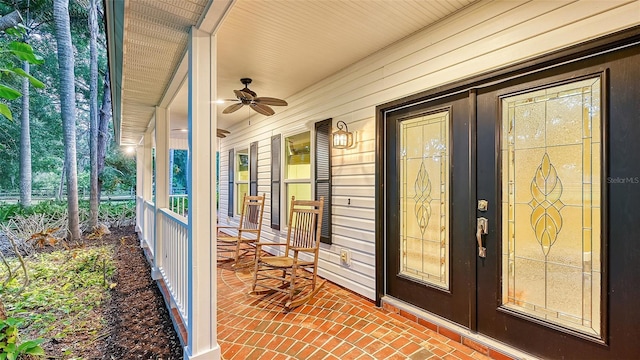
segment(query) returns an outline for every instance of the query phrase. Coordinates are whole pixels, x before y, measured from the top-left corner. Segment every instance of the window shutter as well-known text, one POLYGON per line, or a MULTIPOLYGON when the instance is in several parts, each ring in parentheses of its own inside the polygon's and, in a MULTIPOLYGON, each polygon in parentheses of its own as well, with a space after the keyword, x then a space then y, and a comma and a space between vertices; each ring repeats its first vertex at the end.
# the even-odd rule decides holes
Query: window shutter
POLYGON ((281 168, 281 134, 271 136, 271 229, 280 230, 280 212, 281 168))
POLYGON ((250 162, 249 176, 250 176, 249 190, 250 196, 256 196, 258 193, 258 142, 252 142, 250 145, 250 152, 249 156, 250 162))
POLYGON ((331 221, 332 213, 331 208, 332 190, 331 177, 332 179, 331 168, 331 134, 332 118, 315 123, 315 197, 318 201, 320 197, 324 197, 324 201, 323 216, 321 230, 321 242, 331 244, 331 232, 332 226, 331 221))
POLYGON ((233 218, 233 212, 234 190, 234 175, 235 177, 234 168, 235 160, 234 149, 229 149, 228 168, 228 216, 233 218))

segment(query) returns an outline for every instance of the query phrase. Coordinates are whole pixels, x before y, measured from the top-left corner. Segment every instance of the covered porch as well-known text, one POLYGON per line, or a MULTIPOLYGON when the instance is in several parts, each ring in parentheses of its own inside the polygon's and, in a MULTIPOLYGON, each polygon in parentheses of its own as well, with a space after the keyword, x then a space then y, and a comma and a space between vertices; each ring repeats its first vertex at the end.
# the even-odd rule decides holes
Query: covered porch
MULTIPOLYGON (((527 352, 571 357, 567 350, 542 349, 486 320, 483 332, 477 304, 499 312, 502 289, 485 291, 475 279, 485 265, 498 273, 507 250, 489 245, 493 263, 476 258, 476 181, 486 176, 477 165, 477 135, 488 129, 499 131, 498 118, 486 117, 484 128, 477 117, 477 95, 487 88, 593 57, 637 47, 640 6, 639 1, 492 1, 486 0, 390 1, 105 0, 114 110, 114 128, 120 145, 134 147, 137 155, 137 225, 141 240, 184 341, 185 359, 247 358, 263 356, 305 358, 356 358, 503 357, 528 358, 527 352), (288 200, 292 195, 328 199, 326 238, 320 249, 319 275, 331 282, 313 302, 285 315, 272 301, 246 296, 248 273, 217 266, 216 224, 237 225, 241 198, 244 193, 267 194, 262 239, 275 243, 284 241, 288 200), (437 186, 442 197, 408 195, 406 189, 415 187, 413 178, 403 182, 384 172, 407 151, 388 152, 389 146, 397 146, 389 120, 401 122, 412 116, 410 106, 422 107, 425 130, 439 111, 454 111, 461 128, 443 127, 441 139, 447 150, 452 145, 457 167, 442 165, 437 186), (452 233, 427 244, 435 251, 409 249, 400 239, 399 221, 390 207, 402 202, 392 196, 438 206, 439 227, 430 230, 437 237, 451 227, 452 233), (242 86, 240 78, 253 78, 250 88, 261 96, 285 99, 289 106, 274 106, 272 117, 249 106, 224 114, 242 86), (186 194, 172 194, 173 150, 189 154, 183 172, 187 174, 186 194), (351 146, 338 148, 325 143, 332 133, 347 126, 355 140, 351 146), (420 293, 394 286, 408 279, 420 293), (450 209, 468 208, 458 219, 449 217, 450 209), (451 192, 452 177, 460 188, 451 192), (307 341, 309 346, 295 345, 295 340, 307 341)), ((603 306, 595 290, 574 306, 588 317, 565 317, 598 328, 600 313, 590 309, 603 306)), ((566 336, 563 320, 550 325, 528 313, 512 317, 534 327, 544 323, 557 340, 566 336)), ((607 343, 606 332, 595 330, 595 342, 581 327, 568 338, 587 343, 581 351, 607 343)), ((491 200, 488 214, 492 237, 505 223, 492 212, 502 204, 491 200)), ((580 268, 585 268, 591 252, 579 247, 580 268)), ((502 282, 498 274, 484 283, 494 285, 502 282)), ((490 160, 496 160, 491 143, 486 144, 490 160)), ((568 74, 559 83, 585 76, 568 74)), ((486 109, 497 109, 499 103, 487 102, 486 109)), ((421 207, 422 221, 432 215, 421 207)), ((584 277, 601 276, 598 268, 584 277)), ((415 176, 431 184, 417 169, 415 176)), ((486 188, 499 189, 493 182, 486 188)), ((543 317, 553 312, 544 308, 543 317)), ((621 353, 632 349, 625 344, 621 353)))

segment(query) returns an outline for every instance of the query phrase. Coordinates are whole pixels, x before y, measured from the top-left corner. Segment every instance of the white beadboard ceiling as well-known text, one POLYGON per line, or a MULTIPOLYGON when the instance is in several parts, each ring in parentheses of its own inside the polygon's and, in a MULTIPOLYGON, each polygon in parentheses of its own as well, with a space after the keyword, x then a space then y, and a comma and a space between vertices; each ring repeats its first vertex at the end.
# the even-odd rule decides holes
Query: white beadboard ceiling
MULTIPOLYGON (((298 92, 381 49, 410 35, 467 6, 476 0, 235 0, 225 11, 223 20, 217 31, 218 49, 218 70, 217 89, 219 98, 234 98, 233 90, 242 88, 239 78, 250 77, 254 81, 249 87, 259 95, 286 99, 298 92)), ((138 144, 154 112, 154 107, 160 103, 185 52, 190 26, 199 26, 206 17, 205 11, 214 11, 216 0, 212 3, 208 0, 125 0, 121 92, 121 144, 138 144)), ((177 92, 171 105, 172 128, 186 127, 186 89, 184 84, 177 92)), ((246 107, 230 115, 221 115, 222 106, 218 106, 218 128, 227 128, 249 116, 250 110, 246 107)), ((282 108, 274 107, 276 113, 282 108)), ((253 112, 252 116, 263 116, 253 112)))

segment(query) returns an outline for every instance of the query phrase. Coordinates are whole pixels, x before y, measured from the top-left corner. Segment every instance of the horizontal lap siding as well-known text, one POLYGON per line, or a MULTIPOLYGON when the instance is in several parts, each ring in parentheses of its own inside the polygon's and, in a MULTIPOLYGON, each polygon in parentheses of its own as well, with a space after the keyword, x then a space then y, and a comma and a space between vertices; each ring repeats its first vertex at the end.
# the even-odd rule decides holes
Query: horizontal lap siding
MULTIPOLYGON (((337 121, 346 121, 350 131, 357 131, 357 145, 355 149, 333 150, 332 157, 333 187, 332 245, 322 245, 319 267, 320 275, 371 299, 375 299, 375 197, 375 107, 380 104, 528 59, 600 36, 640 24, 640 2, 636 1, 482 1, 398 43, 384 49, 288 98, 289 107, 277 109, 275 116, 252 119, 251 127, 243 123, 231 129, 231 135, 220 141, 221 169, 225 170, 229 148, 244 148, 254 141, 259 141, 258 185, 260 193, 267 192, 263 230, 263 241, 283 242, 286 232, 270 229, 270 137, 277 134, 292 134, 313 129, 313 123, 333 117, 334 130, 337 121), (340 264, 339 249, 350 249, 352 262, 350 267, 340 264)), ((226 214, 226 177, 221 176, 220 214, 226 214)))

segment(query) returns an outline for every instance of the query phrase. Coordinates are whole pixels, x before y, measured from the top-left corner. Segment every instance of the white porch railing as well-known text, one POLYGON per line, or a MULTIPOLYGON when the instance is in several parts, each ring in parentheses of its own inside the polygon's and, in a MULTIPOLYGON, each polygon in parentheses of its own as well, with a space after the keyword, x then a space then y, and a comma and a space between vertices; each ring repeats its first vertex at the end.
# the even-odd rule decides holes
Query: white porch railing
POLYGON ((178 310, 186 327, 188 323, 187 312, 186 308, 188 297, 188 285, 189 269, 187 261, 188 253, 188 231, 187 218, 174 213, 168 209, 162 209, 158 210, 158 219, 161 223, 159 236, 162 240, 162 261, 160 270, 173 302, 178 310))
POLYGON ((155 206, 153 202, 145 200, 142 209, 142 235, 144 242, 149 250, 152 256, 154 256, 155 248, 155 206))
POLYGON ((188 194, 175 194, 169 196, 169 209, 178 214, 186 218, 188 209, 188 194))

